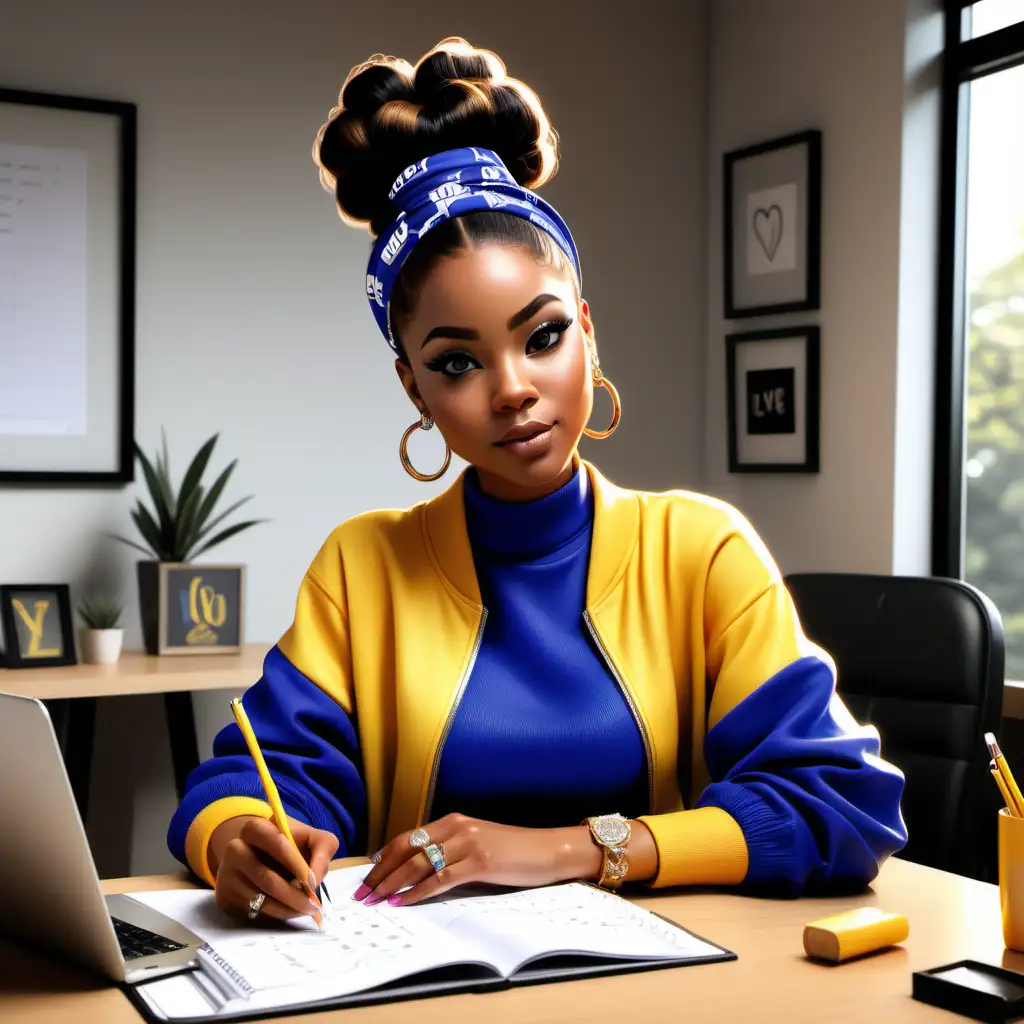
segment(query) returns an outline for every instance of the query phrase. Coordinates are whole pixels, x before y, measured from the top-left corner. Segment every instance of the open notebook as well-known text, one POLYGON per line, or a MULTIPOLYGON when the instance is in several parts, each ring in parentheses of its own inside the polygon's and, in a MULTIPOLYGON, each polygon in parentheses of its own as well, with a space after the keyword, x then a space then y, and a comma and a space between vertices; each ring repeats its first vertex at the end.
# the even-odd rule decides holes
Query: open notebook
POLYGON ((284 925, 254 927, 231 921, 215 907, 211 891, 181 890, 136 894, 132 897, 180 921, 206 941, 198 970, 128 988, 129 995, 149 1021, 243 1020, 312 1007, 329 1008, 464 991, 477 991, 605 973, 733 960, 735 955, 615 895, 580 882, 533 889, 466 895, 464 890, 419 905, 392 908, 385 902, 368 908, 349 897, 370 868, 362 865, 330 871, 326 883, 333 899, 323 933, 309 920, 284 925))

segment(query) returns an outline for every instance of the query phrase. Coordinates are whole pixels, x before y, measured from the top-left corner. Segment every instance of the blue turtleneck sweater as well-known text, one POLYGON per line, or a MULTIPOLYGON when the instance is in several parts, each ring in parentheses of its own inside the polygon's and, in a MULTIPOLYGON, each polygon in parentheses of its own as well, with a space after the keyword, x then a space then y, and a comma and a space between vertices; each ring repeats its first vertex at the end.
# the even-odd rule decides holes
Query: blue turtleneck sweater
POLYGON ((647 775, 643 743, 632 713, 583 620, 593 520, 593 500, 586 471, 578 471, 560 490, 538 500, 522 503, 501 501, 484 494, 472 469, 465 476, 466 517, 482 598, 489 615, 476 661, 454 716, 442 755, 431 818, 455 811, 487 820, 532 827, 555 827, 579 824, 585 816, 615 812, 634 817, 647 812, 647 775))

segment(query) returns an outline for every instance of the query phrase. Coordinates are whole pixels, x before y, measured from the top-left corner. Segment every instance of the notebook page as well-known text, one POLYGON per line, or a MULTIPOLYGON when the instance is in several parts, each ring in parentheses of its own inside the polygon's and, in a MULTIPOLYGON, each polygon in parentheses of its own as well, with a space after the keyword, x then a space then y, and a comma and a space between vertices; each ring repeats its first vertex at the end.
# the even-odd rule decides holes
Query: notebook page
MULTIPOLYGON (((303 919, 273 927, 263 924, 258 928, 228 917, 216 907, 210 890, 178 890, 133 894, 133 898, 180 922, 207 942, 217 956, 203 959, 203 970, 219 984, 224 996, 209 1012, 227 1013, 280 1007, 359 992, 417 972, 460 963, 483 963, 480 951, 454 933, 439 931, 426 914, 405 914, 384 904, 368 907, 350 900, 351 893, 368 871, 367 865, 330 872, 326 881, 333 897, 322 934, 311 920, 303 919)), ((167 1012, 181 1001, 157 980, 140 991, 147 1001, 159 1003, 162 1014, 171 1018, 188 1014, 167 1012)))
POLYGON ((561 953, 576 953, 626 959, 692 959, 720 955, 721 950, 613 894, 576 882, 540 888, 451 900, 433 907, 431 922, 479 949, 506 977, 535 958, 561 953))

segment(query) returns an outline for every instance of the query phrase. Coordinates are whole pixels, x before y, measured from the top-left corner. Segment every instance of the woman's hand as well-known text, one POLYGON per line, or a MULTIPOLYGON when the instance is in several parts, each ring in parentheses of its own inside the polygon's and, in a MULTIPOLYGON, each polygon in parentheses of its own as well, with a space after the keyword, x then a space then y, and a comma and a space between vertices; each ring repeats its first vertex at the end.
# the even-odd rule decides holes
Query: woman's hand
POLYGON ((313 916, 321 911, 321 906, 309 899, 305 890, 294 887, 290 876, 307 881, 313 890, 326 875, 331 860, 338 847, 338 838, 330 832, 316 829, 289 817, 289 825, 301 857, 270 820, 255 816, 238 816, 220 824, 211 837, 208 849, 209 866, 216 880, 215 899, 217 907, 236 917, 248 919, 250 901, 260 892, 267 894, 259 915, 284 920, 304 915, 313 916))
POLYGON ((444 843, 446 866, 436 873, 423 849, 409 845, 410 832, 403 833, 387 844, 379 854, 379 860, 352 897, 371 905, 386 899, 393 906, 412 904, 470 881, 522 887, 534 887, 577 878, 598 879, 602 864, 602 852, 591 839, 588 828, 533 829, 502 825, 452 814, 424 827, 432 844, 444 843))

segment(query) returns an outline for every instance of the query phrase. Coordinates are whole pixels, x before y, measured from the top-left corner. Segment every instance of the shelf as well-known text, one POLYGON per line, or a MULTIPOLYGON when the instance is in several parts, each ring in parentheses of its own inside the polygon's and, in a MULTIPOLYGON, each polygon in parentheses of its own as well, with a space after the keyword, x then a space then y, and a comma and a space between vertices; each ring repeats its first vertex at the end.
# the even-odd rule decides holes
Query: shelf
POLYGON ((0 669, 0 691, 42 699, 148 694, 159 694, 173 692, 233 689, 241 693, 261 677, 263 659, 271 645, 253 643, 245 645, 239 654, 219 654, 150 656, 140 651, 125 651, 115 665, 80 665, 50 668, 0 669))

